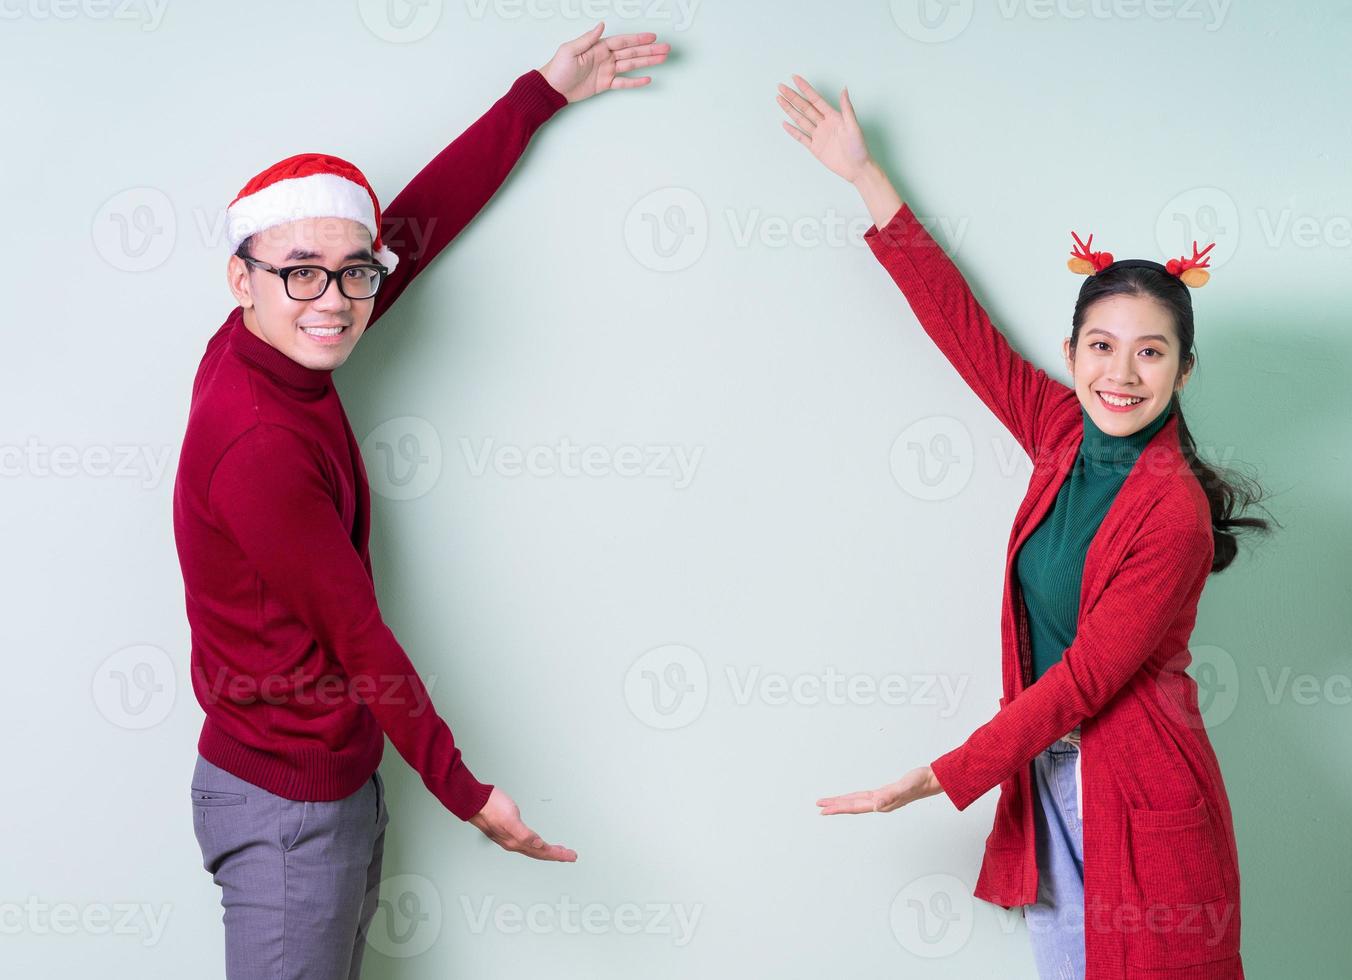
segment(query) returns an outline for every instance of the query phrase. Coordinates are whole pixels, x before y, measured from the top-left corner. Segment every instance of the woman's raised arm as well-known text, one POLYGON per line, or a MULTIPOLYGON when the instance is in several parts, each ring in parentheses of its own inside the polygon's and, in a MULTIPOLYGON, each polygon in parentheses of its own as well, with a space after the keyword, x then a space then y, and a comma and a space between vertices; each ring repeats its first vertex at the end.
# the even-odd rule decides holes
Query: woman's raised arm
POLYGON ((1015 352, 977 301, 956 266, 903 201, 881 168, 870 156, 846 89, 841 92, 841 111, 834 108, 799 75, 792 76, 800 92, 780 84, 778 102, 791 119, 783 127, 832 171, 855 185, 875 223, 863 236, 874 254, 902 290, 923 329, 974 392, 1011 433, 1030 457, 1034 456, 1042 420, 1055 401, 1074 393, 1015 352))

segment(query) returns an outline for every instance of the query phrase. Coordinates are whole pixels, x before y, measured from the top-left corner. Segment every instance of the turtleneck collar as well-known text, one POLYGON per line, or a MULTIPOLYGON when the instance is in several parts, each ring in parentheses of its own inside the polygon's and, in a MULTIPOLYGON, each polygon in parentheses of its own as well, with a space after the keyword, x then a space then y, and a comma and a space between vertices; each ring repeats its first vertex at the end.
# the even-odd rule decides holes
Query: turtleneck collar
POLYGON ((1079 457, 1094 464, 1101 471, 1111 471, 1122 472, 1130 469, 1151 439, 1167 422, 1174 409, 1175 394, 1155 419, 1138 431, 1125 436, 1115 436, 1104 432, 1095 424, 1082 404, 1083 438, 1079 451, 1079 457))
POLYGON ((332 372, 328 370, 311 369, 291 359, 261 338, 253 334, 244 323, 242 307, 237 306, 230 315, 231 325, 229 333, 230 346, 237 354, 252 366, 261 370, 277 381, 299 391, 315 393, 322 392, 330 385, 332 372))

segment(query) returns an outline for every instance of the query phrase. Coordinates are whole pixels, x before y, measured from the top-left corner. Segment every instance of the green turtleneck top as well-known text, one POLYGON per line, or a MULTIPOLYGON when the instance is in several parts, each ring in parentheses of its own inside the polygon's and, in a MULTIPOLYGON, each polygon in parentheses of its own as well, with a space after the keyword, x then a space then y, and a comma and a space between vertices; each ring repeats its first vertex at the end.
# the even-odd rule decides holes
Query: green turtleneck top
POLYGON ((1145 446, 1173 412, 1173 398, 1158 417, 1136 432, 1126 436, 1115 436, 1102 432, 1081 405, 1084 437, 1071 470, 1059 490, 1055 502, 1033 533, 1024 541, 1016 558, 1016 570, 1027 609, 1034 681, 1059 660, 1076 636, 1083 568, 1088 547, 1119 490, 1145 446))

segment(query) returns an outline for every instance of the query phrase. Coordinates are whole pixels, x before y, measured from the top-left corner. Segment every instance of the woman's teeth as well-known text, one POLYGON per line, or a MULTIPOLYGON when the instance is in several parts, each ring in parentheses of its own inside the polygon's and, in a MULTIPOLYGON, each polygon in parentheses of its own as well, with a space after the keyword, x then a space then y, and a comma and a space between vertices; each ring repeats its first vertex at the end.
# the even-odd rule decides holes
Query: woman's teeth
POLYGON ((1097 393, 1099 397, 1109 404, 1118 407, 1128 407, 1143 401, 1143 397, 1125 398, 1109 395, 1101 391, 1097 393))

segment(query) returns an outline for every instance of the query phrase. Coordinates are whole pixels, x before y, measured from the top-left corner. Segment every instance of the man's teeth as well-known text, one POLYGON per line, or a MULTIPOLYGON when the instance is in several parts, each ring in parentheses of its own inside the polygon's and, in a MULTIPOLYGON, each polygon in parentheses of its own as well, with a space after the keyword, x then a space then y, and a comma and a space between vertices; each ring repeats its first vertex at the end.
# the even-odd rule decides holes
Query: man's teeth
POLYGON ((1140 397, 1130 398, 1120 398, 1103 392, 1099 392, 1100 397, 1110 404, 1120 407, 1124 407, 1138 403, 1144 399, 1140 397))
POLYGON ((302 327, 302 330, 308 334, 315 336, 334 336, 342 332, 342 327, 321 328, 319 327, 302 327))

